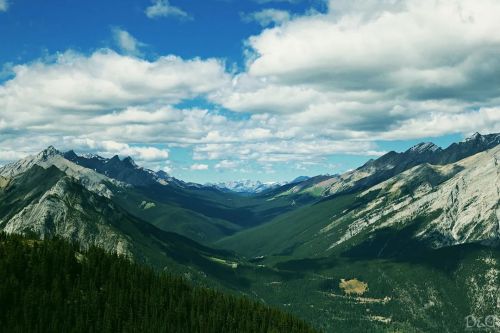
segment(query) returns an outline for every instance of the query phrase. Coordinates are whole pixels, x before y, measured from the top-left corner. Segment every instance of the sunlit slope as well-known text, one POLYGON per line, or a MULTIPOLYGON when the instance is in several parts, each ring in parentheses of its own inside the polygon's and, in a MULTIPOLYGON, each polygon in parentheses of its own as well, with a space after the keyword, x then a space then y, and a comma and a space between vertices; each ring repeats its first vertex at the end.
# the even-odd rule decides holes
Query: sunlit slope
POLYGON ((251 256, 275 254, 286 254, 300 256, 320 256, 327 255, 337 247, 346 247, 357 239, 365 239, 382 230, 390 229, 399 230, 412 228, 412 237, 426 243, 429 247, 440 247, 457 244, 479 242, 487 244, 498 244, 500 235, 498 231, 500 192, 500 168, 498 162, 500 155, 500 145, 492 149, 467 158, 455 163, 441 166, 422 164, 368 189, 350 194, 334 195, 314 204, 283 215, 260 227, 248 230, 218 242, 222 246, 235 250, 251 256))

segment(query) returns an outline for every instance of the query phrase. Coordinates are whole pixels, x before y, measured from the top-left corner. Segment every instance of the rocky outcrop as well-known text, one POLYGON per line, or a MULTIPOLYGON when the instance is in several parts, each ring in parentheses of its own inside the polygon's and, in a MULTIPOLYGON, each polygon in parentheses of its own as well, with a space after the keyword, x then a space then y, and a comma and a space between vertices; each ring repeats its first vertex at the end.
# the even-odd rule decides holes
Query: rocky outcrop
POLYGON ((368 196, 370 192, 379 194, 362 208, 346 214, 323 228, 322 233, 329 233, 340 219, 352 219, 348 229, 331 247, 332 248, 348 240, 363 231, 373 232, 382 228, 411 224, 417 217, 434 215, 427 223, 420 226, 415 236, 426 241, 436 248, 452 245, 477 242, 492 245, 500 244, 500 145, 490 150, 483 152, 449 165, 439 166, 424 164, 406 171, 363 192, 360 196, 368 196))

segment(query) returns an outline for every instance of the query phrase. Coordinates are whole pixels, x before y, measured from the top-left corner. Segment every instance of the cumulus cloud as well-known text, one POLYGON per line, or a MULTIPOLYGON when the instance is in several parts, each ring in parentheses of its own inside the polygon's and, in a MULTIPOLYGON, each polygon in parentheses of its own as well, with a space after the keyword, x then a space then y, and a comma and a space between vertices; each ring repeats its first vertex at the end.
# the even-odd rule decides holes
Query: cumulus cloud
POLYGON ((175 56, 166 56, 150 61, 108 50, 100 50, 90 55, 68 52, 59 54, 50 61, 43 60, 11 67, 12 78, 0 85, 0 161, 13 158, 17 147, 24 147, 23 152, 33 152, 50 144, 112 154, 139 156, 148 166, 173 169, 168 162, 169 146, 187 147, 193 151, 194 165, 209 165, 208 160, 214 160, 214 170, 233 169, 256 163, 266 170, 272 170, 273 163, 290 163, 302 166, 325 163, 325 157, 337 154, 347 154, 379 156, 384 153, 375 145, 376 140, 416 139, 455 133, 500 132, 500 37, 490 32, 499 30, 500 24, 495 14, 500 12, 500 4, 496 1, 449 0, 435 1, 400 0, 335 0, 330 3, 328 12, 290 17, 287 23, 266 29, 246 41, 248 58, 245 71, 238 73, 227 72, 224 62, 216 59, 185 59, 175 56), (207 98, 214 106, 207 108, 180 107, 181 102, 207 98))
POLYGON ((298 3, 304 0, 253 0, 256 2, 261 4, 274 3, 298 3))
POLYGON ((466 0, 422 1, 412 0, 331 0, 327 13, 315 13, 290 19, 289 23, 264 30, 247 41, 248 48, 247 71, 236 76, 231 88, 211 96, 214 100, 235 111, 276 115, 291 125, 313 126, 317 136, 335 137, 343 132, 344 138, 361 139, 389 137, 403 139, 415 136, 418 130, 402 131, 412 124, 426 124, 437 126, 434 120, 437 116, 447 119, 465 116, 476 120, 468 124, 456 124, 453 130, 436 127, 431 133, 435 135, 461 131, 483 123, 484 114, 481 110, 498 106, 500 79, 500 38, 491 32, 500 29, 500 23, 494 13, 500 12, 500 3, 493 0, 478 1, 466 0))
POLYGON ((14 150, 0 149, 0 166, 3 165, 2 161, 13 161, 18 160, 28 155, 28 153, 21 150, 14 150))
MULTIPOLYGON (((211 122, 221 122, 217 115, 207 117, 207 110, 177 110, 173 105, 187 99, 199 97, 219 89, 228 83, 230 76, 226 73, 223 62, 212 59, 197 59, 185 60, 175 56, 163 56, 151 62, 131 56, 121 55, 109 50, 100 50, 88 56, 69 51, 58 55, 50 61, 41 60, 12 67, 13 77, 0 85, 0 143, 6 151, 14 150, 19 147, 25 147, 24 154, 33 153, 51 144, 61 148, 91 149, 110 154, 132 155, 139 160, 150 162, 168 157, 165 151, 158 151, 154 146, 160 137, 164 138, 161 144, 168 142, 185 142, 202 138, 211 122), (129 142, 138 142, 138 145, 128 146, 129 142), (189 134, 184 134, 185 128, 190 128, 189 134), (96 142, 102 142, 100 147, 96 142)), ((2 153, 2 161, 9 161, 12 154, 2 153)))
POLYGON ((240 166, 241 162, 242 161, 230 160, 223 160, 221 161, 215 165, 215 168, 219 170, 224 169, 235 169, 240 166))
POLYGON ((242 18, 244 22, 256 22, 263 27, 265 27, 274 24, 281 24, 288 21, 290 18, 290 14, 288 11, 275 9, 263 9, 263 10, 251 13, 246 14, 242 14, 242 18))
POLYGON ((210 167, 206 164, 194 164, 192 165, 191 165, 190 169, 196 171, 202 171, 210 169, 208 168, 210 167))
POLYGON ((192 18, 188 13, 181 9, 170 4, 169 0, 153 0, 153 4, 145 9, 145 13, 149 18, 168 17, 176 17, 182 19, 188 20, 192 18))
POLYGON ((137 160, 146 162, 165 161, 169 156, 168 149, 160 149, 156 147, 148 146, 132 146, 128 144, 109 140, 98 141, 87 138, 65 138, 65 145, 69 144, 83 149, 87 148, 92 151, 96 151, 104 155, 134 156, 137 160))
POLYGON ((0 12, 4 12, 8 10, 9 6, 9 2, 6 0, 0 0, 0 12))
POLYGON ((239 166, 242 161, 256 161, 264 165, 270 163, 277 163, 295 161, 321 161, 327 156, 334 154, 343 154, 381 156, 384 152, 376 150, 375 144, 367 141, 359 141, 341 140, 335 141, 328 139, 295 139, 291 140, 274 140, 259 142, 217 143, 201 144, 194 147, 194 158, 201 160, 222 160, 215 167, 216 169, 233 168, 239 166), (234 159, 234 155, 238 156, 239 160, 234 159))
POLYGON ((25 65, 18 65, 13 68, 14 78, 0 86, 0 106, 2 110, 2 119, 9 122, 10 126, 38 126, 42 128, 52 121, 70 120, 74 118, 97 116, 136 105, 157 104, 174 104, 186 99, 204 95, 220 88, 227 83, 229 78, 221 62, 213 59, 203 60, 199 59, 185 60, 175 56, 163 56, 152 62, 133 57, 120 55, 110 50, 100 50, 87 57, 73 52, 68 52, 58 55, 55 61, 48 63, 41 61, 25 65))
POLYGON ((140 48, 146 45, 140 42, 128 32, 122 29, 114 27, 112 30, 114 40, 117 45, 124 53, 132 55, 140 56, 141 54, 140 48))
POLYGON ((494 13, 500 9, 500 2, 489 0, 479 2, 468 0, 428 1, 405 0, 395 1, 365 1, 331 1, 330 11, 327 15, 320 14, 299 18, 291 24, 266 30, 260 35, 250 38, 249 44, 258 57, 249 64, 249 74, 261 77, 273 77, 279 82, 316 85, 323 89, 362 90, 384 91, 389 89, 395 93, 410 93, 413 98, 439 98, 460 97, 460 92, 479 84, 485 91, 472 91, 467 94, 468 99, 494 96, 494 88, 484 87, 482 80, 498 77, 499 61, 494 55, 500 49, 500 38, 488 32, 498 29, 500 25, 494 13))

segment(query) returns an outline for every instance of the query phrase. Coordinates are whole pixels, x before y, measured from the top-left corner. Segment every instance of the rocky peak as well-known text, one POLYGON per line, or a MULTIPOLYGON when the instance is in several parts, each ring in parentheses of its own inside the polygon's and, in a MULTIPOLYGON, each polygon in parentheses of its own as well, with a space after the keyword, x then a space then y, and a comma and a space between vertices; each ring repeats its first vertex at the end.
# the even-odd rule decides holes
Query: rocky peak
POLYGON ((115 167, 119 165, 121 166, 121 161, 118 155, 114 155, 113 157, 109 159, 105 159, 104 162, 106 165, 107 163, 107 167, 115 167))
POLYGON ((410 148, 407 152, 419 153, 434 152, 441 150, 441 148, 431 142, 422 142, 410 148))
POLYGON ((161 179, 166 179, 170 178, 170 175, 166 172, 162 170, 160 170, 156 172, 156 175, 161 179))
POLYGON ((138 168, 137 164, 135 162, 132 158, 132 157, 129 156, 125 158, 121 162, 127 166, 135 168, 138 168))
POLYGON ((44 150, 40 152, 37 156, 38 160, 39 159, 45 160, 56 155, 61 155, 61 152, 51 145, 44 150))
POLYGON ((79 156, 73 151, 75 150, 71 150, 66 152, 63 154, 63 156, 71 161, 72 160, 77 158, 79 156))
POLYGON ((472 141, 480 140, 484 138, 479 132, 475 132, 474 134, 464 140, 467 141, 465 142, 472 141))

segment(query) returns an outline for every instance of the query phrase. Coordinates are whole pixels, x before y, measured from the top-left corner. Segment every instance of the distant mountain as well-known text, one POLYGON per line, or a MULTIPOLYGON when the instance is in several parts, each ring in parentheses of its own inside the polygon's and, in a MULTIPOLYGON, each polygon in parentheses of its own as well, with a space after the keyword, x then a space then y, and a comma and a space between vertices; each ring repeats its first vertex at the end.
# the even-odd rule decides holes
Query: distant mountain
POLYGON ((290 182, 288 183, 291 184, 302 182, 307 180, 311 178, 312 177, 306 176, 300 176, 294 179, 290 182))
POLYGON ((265 182, 250 180, 241 180, 237 181, 232 181, 216 183, 208 183, 204 186, 212 187, 218 189, 222 191, 228 191, 240 193, 254 194, 263 192, 268 190, 273 189, 286 184, 286 182, 265 182))
POLYGON ((289 182, 284 181, 282 182, 265 182, 250 180, 229 181, 225 182, 213 183, 206 183, 205 186, 212 187, 220 190, 226 192, 233 192, 245 194, 260 194, 267 191, 275 189, 288 184, 294 184, 298 183, 303 182, 311 178, 307 176, 300 176, 289 182))
POLYGON ((109 159, 96 155, 91 154, 83 155, 77 155, 72 149, 61 156, 76 164, 95 171, 108 177, 135 186, 146 186, 157 182, 165 185, 171 182, 181 186, 182 182, 170 176, 165 171, 160 171, 156 172, 152 170, 143 168, 138 166, 131 157, 128 157, 121 159, 116 155, 109 159))
MULTIPOLYGON (((351 186, 349 190, 322 198, 314 204, 297 210, 276 219, 256 229, 247 230, 222 241, 221 245, 251 256, 284 252, 293 244, 292 252, 302 256, 322 256, 341 248, 345 249, 392 229, 407 232, 405 240, 416 238, 423 247, 438 248, 462 244, 478 243, 494 246, 500 246, 500 145, 449 164, 444 163, 478 150, 480 146, 471 151, 468 143, 482 139, 477 137, 451 146, 452 154, 437 155, 435 164, 421 163, 409 169, 401 164, 412 165, 423 154, 432 156, 436 153, 445 151, 428 144, 416 146, 404 153, 385 155, 394 157, 390 163, 385 159, 380 159, 362 167, 377 165, 377 169, 393 170, 397 168, 407 169, 370 187, 351 186)), ((324 184, 332 178, 312 180, 317 184, 324 184)), ((345 179, 342 175, 337 178, 338 183, 345 179)), ((371 173, 367 177, 373 177, 378 173, 371 173)), ((378 249, 380 257, 384 252, 378 249)), ((390 241, 385 251, 391 247, 390 241)))
MULTIPOLYGON (((340 175, 321 175, 309 178, 300 178, 291 183, 244 195, 225 188, 184 183, 168 176, 139 167, 129 158, 104 158, 93 155, 79 156, 73 152, 62 153, 51 147, 37 154, 0 168, 0 230, 10 233, 36 234, 44 238, 59 236, 80 242, 86 249, 96 246, 168 272, 180 273, 190 280, 246 294, 297 314, 327 332, 348 331, 463 332, 463 318, 470 315, 498 314, 497 298, 500 282, 500 134, 476 135, 443 149, 431 143, 421 143, 401 153, 391 152, 356 169, 340 175)), ((259 184, 244 183, 227 185, 233 188, 255 191, 259 184)))

